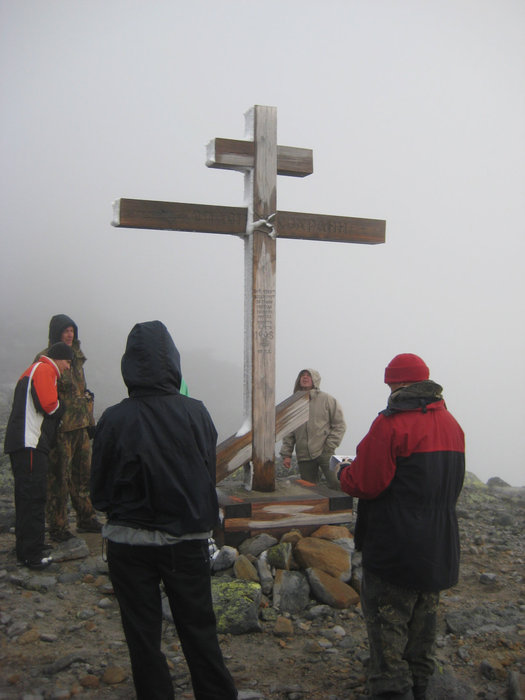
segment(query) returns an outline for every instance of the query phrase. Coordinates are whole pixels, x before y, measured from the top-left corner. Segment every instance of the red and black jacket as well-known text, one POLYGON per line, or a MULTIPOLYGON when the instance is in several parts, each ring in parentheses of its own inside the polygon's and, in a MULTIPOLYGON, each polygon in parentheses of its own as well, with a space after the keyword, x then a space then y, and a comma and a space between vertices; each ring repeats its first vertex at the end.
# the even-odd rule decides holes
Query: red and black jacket
POLYGON ((400 389, 387 409, 376 418, 368 433, 358 446, 355 460, 341 471, 341 490, 359 498, 355 537, 356 548, 362 551, 364 567, 389 582, 405 588, 426 591, 440 591, 456 584, 459 572, 459 538, 455 506, 463 484, 465 470, 464 435, 460 426, 447 409, 440 395, 441 386, 427 380, 400 389))

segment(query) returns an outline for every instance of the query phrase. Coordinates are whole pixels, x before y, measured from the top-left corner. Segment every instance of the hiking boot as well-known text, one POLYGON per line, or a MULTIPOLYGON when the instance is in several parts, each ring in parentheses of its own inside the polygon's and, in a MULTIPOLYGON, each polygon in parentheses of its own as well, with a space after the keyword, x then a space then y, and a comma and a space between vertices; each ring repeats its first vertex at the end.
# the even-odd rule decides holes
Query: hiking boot
POLYGON ((77 532, 84 533, 93 533, 101 532, 102 528, 102 524, 101 524, 94 515, 92 518, 77 525, 77 532))
POLYGON ((42 558, 31 560, 25 560, 21 562, 22 565, 30 569, 37 570, 41 570, 47 568, 53 561, 52 557, 40 557, 42 558))
POLYGON ((426 686, 420 685, 414 685, 413 688, 413 692, 414 700, 426 700, 427 697, 426 692, 426 686))
POLYGON ((66 529, 60 530, 51 530, 49 533, 50 539, 55 542, 64 542, 69 540, 73 538, 74 536, 70 531, 66 529))

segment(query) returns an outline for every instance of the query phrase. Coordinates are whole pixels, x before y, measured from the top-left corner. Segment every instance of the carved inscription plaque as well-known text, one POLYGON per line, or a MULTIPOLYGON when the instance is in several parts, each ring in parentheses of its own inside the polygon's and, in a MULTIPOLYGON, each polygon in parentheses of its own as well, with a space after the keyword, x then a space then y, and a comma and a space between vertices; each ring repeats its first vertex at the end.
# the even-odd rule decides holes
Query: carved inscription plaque
POLYGON ((273 320, 275 316, 275 290, 256 289, 254 298, 255 316, 256 331, 259 338, 259 344, 257 352, 261 354, 268 354, 273 352, 274 344, 274 324, 273 320))

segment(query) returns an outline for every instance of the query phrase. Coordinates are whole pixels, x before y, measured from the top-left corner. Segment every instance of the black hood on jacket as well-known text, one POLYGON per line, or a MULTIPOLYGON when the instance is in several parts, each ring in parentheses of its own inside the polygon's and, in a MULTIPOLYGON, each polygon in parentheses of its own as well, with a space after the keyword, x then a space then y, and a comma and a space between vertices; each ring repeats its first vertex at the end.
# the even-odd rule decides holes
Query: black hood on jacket
POLYGON ((53 315, 50 321, 49 328, 49 346, 61 341, 61 335, 64 330, 70 326, 72 326, 74 330, 74 341, 78 340, 78 329, 76 323, 68 316, 64 314, 53 315))
POLYGON ((135 324, 127 339, 126 349, 121 362, 122 375, 130 396, 139 394, 143 395, 160 391, 164 393, 179 393, 182 375, 180 364, 180 355, 165 325, 157 320, 135 324))

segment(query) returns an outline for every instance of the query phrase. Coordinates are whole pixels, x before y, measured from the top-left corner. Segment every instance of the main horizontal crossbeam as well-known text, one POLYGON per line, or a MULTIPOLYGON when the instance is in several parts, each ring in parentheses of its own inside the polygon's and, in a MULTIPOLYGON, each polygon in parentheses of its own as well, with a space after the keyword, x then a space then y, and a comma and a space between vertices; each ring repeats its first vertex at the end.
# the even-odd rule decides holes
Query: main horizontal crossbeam
MULTIPOLYGON (((130 199, 119 199, 114 204, 113 219, 112 224, 116 227, 228 234, 240 236, 246 234, 248 208, 130 199)), ((373 244, 385 243, 386 224, 384 220, 293 212, 277 211, 274 224, 278 238, 373 244)))

